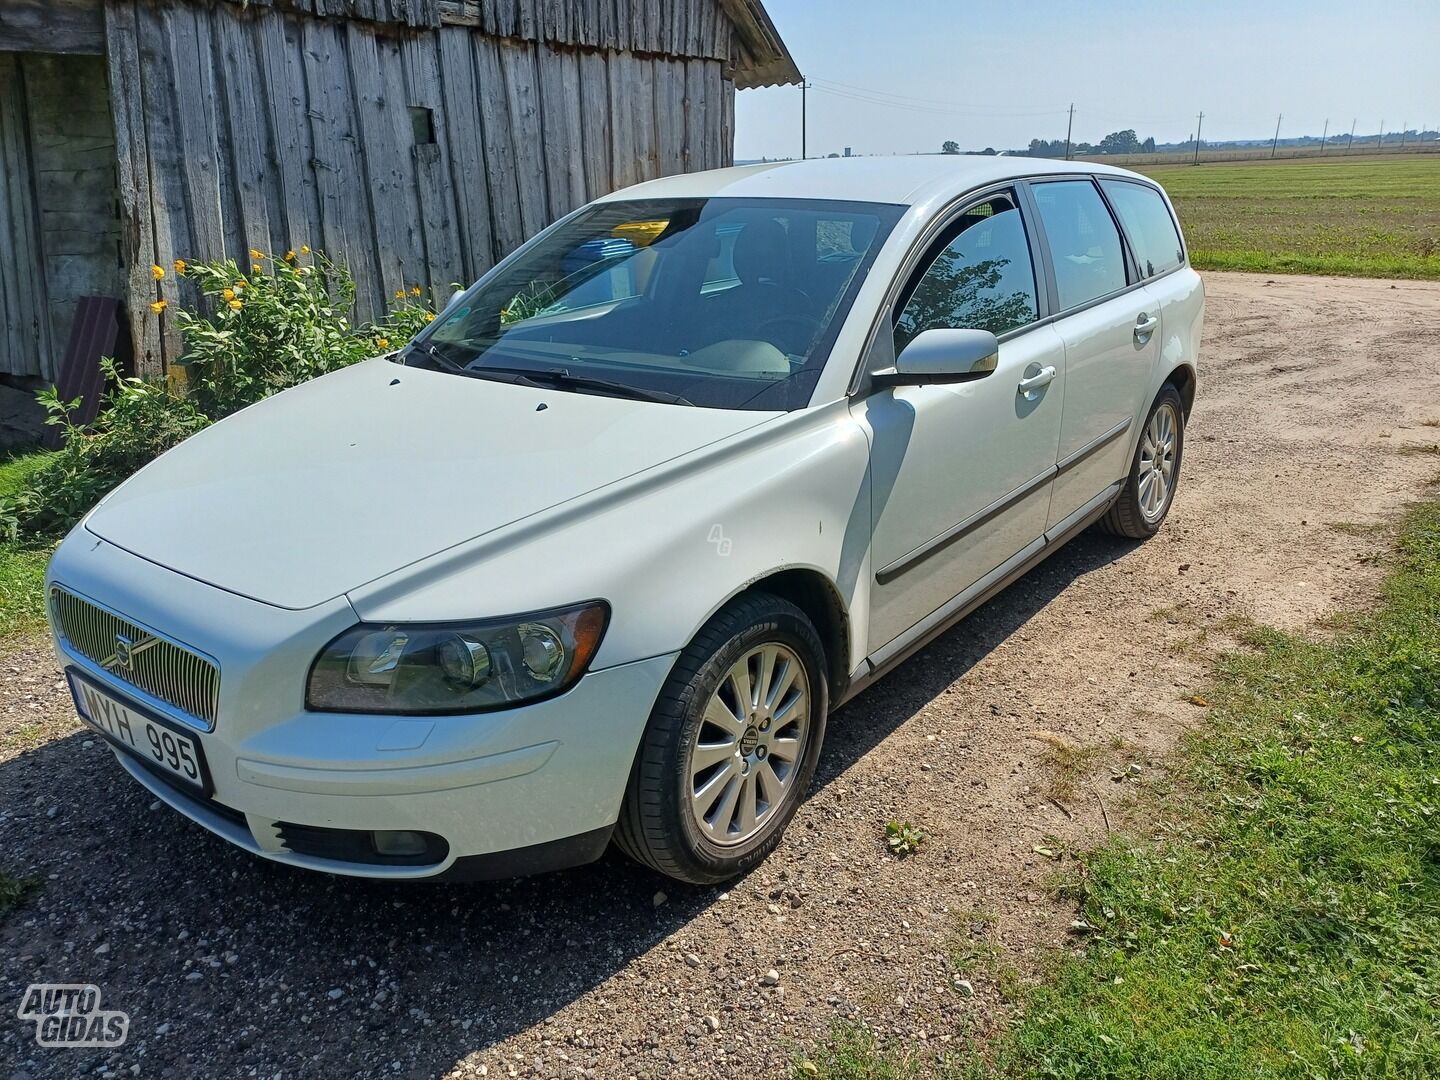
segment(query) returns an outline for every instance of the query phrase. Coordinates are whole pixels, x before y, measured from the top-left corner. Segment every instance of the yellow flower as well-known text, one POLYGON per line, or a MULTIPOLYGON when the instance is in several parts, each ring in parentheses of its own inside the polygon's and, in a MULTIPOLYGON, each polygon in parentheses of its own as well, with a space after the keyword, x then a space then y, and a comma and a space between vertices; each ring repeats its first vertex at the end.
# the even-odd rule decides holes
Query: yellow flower
POLYGON ((431 312, 427 312, 424 317, 426 323, 430 323, 436 320, 437 317, 435 313, 431 312))
POLYGON ((228 304, 229 308, 235 311, 241 311, 244 305, 243 302, 238 299, 231 299, 228 304))
POLYGON ((288 263, 293 263, 297 257, 295 250, 289 250, 284 256, 284 260, 288 263))
POLYGON ((176 259, 174 263, 175 272, 182 275, 186 273, 188 265, 184 259, 176 259))
POLYGON ((233 289, 237 292, 246 288, 247 282, 242 280, 237 282, 233 285, 233 289))
POLYGON ((416 286, 411 288, 410 295, 414 297, 419 297, 422 295, 422 291, 420 287, 416 286))
POLYGON ((312 250, 308 245, 302 245, 300 250, 302 255, 306 255, 307 256, 311 254, 312 250))
POLYGON ((377 339, 376 345, 383 350, 389 347, 390 343, 389 338, 382 337, 377 339))
POLYGON ((250 252, 252 259, 258 261, 266 258, 265 254, 257 249, 252 248, 250 252))
POLYGON ((152 312, 158 315, 164 312, 168 306, 168 301, 161 299, 149 305, 152 312))
POLYGON ((236 299, 236 294, 234 290, 229 288, 227 288, 222 291, 222 298, 228 302, 236 299))
POLYGON ((252 266, 252 273, 259 274, 263 272, 263 267, 258 263, 254 263, 252 266))
POLYGON ((396 299, 404 299, 406 295, 406 291, 402 289, 397 291, 394 295, 396 299))
POLYGON ((165 278, 166 272, 164 268, 158 265, 152 265, 152 275, 155 281, 159 281, 165 278))

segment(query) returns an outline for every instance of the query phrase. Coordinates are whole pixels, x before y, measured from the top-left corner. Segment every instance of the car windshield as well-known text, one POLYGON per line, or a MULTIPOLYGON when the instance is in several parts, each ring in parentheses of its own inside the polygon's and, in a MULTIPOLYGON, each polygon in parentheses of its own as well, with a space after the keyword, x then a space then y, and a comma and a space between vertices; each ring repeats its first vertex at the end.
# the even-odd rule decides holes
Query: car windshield
POLYGON ((407 353, 404 362, 471 376, 711 408, 789 411, 806 405, 864 275, 903 209, 889 204, 714 198, 614 202, 592 205, 540 238, 461 297, 407 353))

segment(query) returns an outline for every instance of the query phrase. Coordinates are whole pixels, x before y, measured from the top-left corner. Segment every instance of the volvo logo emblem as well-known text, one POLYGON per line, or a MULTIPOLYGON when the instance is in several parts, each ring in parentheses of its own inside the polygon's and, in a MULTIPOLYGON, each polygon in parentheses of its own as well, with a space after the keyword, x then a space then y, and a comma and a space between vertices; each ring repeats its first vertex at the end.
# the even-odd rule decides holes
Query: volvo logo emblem
POLYGON ((128 673, 133 666, 135 642, 124 634, 117 634, 115 641, 115 650, 114 669, 128 673))

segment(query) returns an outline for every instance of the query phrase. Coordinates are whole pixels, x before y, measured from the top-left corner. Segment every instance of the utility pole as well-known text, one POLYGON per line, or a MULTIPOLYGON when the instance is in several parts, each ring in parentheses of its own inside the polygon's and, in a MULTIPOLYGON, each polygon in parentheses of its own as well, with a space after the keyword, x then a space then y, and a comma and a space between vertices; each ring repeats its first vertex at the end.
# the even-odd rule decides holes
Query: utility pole
POLYGON ((1198 157, 1201 139, 1201 132, 1204 114, 1202 110, 1198 116, 1195 143, 1194 158, 1192 164, 1198 164, 1198 157))
POLYGON ((1320 154, 1322 157, 1325 151, 1328 136, 1328 116, 1325 121, 1322 137, 1322 145, 1320 149, 1320 154))
POLYGON ((1352 118, 1352 126, 1347 141, 1346 153, 1349 154, 1353 141, 1354 131, 1357 121, 1352 118))
POLYGON ((1380 133, 1377 137, 1377 151, 1381 148, 1383 143, 1384 127, 1383 117, 1380 124, 1380 133))
POLYGON ((1070 160, 1070 155, 1071 139, 1073 128, 1074 105, 1072 101, 1069 108, 1069 118, 1067 124, 1067 132, 1065 150, 1065 160, 1070 160))
POLYGON ((1402 121, 1401 137, 1400 148, 1403 150, 1408 132, 1408 121, 1402 121))
POLYGON ((1277 123, 1274 137, 1272 141, 1272 152, 1270 156, 1273 159, 1276 153, 1276 149, 1278 145, 1278 137, 1280 129, 1281 120, 1283 120, 1283 113, 1277 117, 1277 123))
POLYGON ((808 156, 808 92, 809 86, 808 81, 802 80, 801 88, 802 92, 802 160, 806 160, 808 156))

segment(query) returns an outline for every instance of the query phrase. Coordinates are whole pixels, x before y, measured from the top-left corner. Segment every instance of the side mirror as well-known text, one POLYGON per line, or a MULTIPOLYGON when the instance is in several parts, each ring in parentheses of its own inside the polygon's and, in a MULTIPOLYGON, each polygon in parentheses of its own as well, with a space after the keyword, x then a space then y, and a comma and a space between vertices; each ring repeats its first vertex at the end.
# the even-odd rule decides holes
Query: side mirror
POLYGON ((974 329, 931 329, 922 332, 908 343, 897 358, 894 368, 874 373, 871 380, 878 386, 959 383, 973 381, 991 374, 997 368, 999 344, 995 335, 989 331, 974 329))

